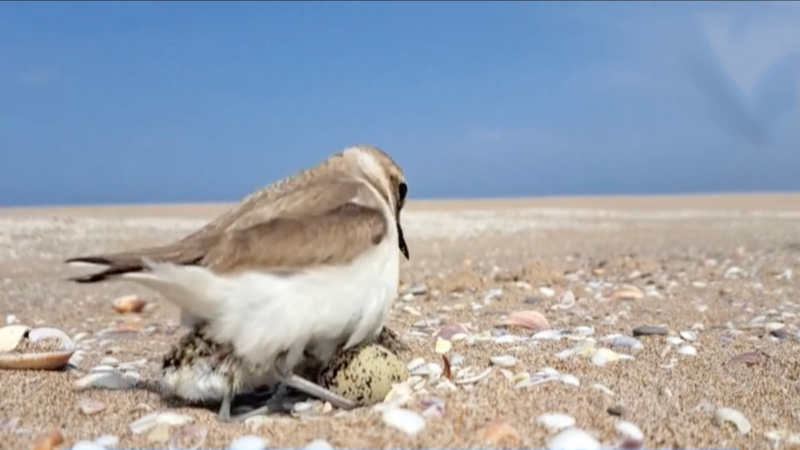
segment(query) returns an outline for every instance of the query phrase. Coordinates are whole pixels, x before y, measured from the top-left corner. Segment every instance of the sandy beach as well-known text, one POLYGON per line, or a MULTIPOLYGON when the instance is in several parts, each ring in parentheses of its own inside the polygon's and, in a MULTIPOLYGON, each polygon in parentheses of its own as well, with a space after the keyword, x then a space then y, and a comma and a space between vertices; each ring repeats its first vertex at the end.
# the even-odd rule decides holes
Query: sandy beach
POLYGON ((442 367, 443 358, 435 352, 436 334, 444 327, 460 327, 467 338, 455 340, 446 355, 455 375, 489 373, 472 383, 449 383, 433 369, 420 375, 425 384, 404 407, 425 417, 425 429, 412 436, 384 424, 381 414, 367 407, 350 412, 319 412, 319 408, 242 424, 218 424, 214 410, 163 403, 155 393, 135 387, 122 390, 76 389, 74 384, 107 357, 130 366, 143 381, 157 378, 162 356, 186 331, 177 327, 177 309, 149 291, 124 281, 82 286, 63 280, 83 272, 61 263, 66 257, 158 244, 182 237, 231 206, 221 204, 30 208, 0 209, 0 308, 2 319, 35 327, 55 327, 78 339, 80 354, 72 368, 60 371, 3 371, 0 386, 0 449, 28 449, 37 437, 57 429, 64 438, 63 448, 109 435, 117 438, 114 448, 166 448, 182 430, 205 435, 202 448, 227 448, 236 437, 255 434, 267 439, 271 448, 302 447, 319 438, 335 448, 543 448, 566 427, 583 430, 607 448, 631 443, 640 429, 643 448, 777 448, 800 447, 800 345, 797 326, 800 300, 800 194, 727 195, 411 201, 402 219, 412 258, 401 265, 401 290, 388 322, 411 347, 401 357, 405 363, 419 358, 442 367), (169 411, 191 418, 191 423, 171 427, 167 436, 131 432, 129 424, 148 413, 169 411), (501 325, 510 314, 533 310, 545 316, 548 327, 533 329, 501 325), (119 314, 110 305, 115 298, 135 294, 149 303, 142 313, 119 314), (715 421, 725 407, 745 416, 750 427, 715 421), (78 408, 89 400, 106 406, 90 416, 78 408), (490 363, 490 357, 506 355, 511 363, 503 367, 490 363))

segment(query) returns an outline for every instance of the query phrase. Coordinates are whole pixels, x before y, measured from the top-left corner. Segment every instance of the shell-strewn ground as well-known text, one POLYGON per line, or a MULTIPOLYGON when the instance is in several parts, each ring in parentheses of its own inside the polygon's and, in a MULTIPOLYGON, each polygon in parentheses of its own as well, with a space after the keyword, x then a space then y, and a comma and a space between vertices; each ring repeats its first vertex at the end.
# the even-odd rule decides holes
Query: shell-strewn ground
MULTIPOLYGON (((402 291, 388 322, 408 343, 411 350, 401 355, 418 381, 416 394, 401 407, 424 416, 425 426, 414 435, 414 414, 385 414, 368 407, 344 414, 311 404, 294 413, 239 425, 218 424, 215 411, 164 403, 147 389, 77 390, 74 383, 97 365, 126 364, 146 382, 156 376, 163 353, 179 338, 176 309, 148 291, 123 282, 79 286, 61 280, 81 272, 60 263, 66 256, 162 243, 188 233, 222 210, 217 207, 138 207, 0 211, 0 314, 27 325, 57 327, 78 338, 82 356, 74 359, 76 369, 57 372, 0 372, 0 448, 26 449, 37 436, 59 429, 66 447, 106 435, 117 436, 116 448, 165 448, 180 432, 192 438, 205 434, 203 448, 226 448, 239 436, 260 435, 276 448, 302 447, 319 438, 338 448, 506 447, 543 448, 559 432, 542 424, 543 413, 563 413, 607 448, 641 431, 645 448, 770 448, 779 436, 781 449, 800 444, 800 345, 798 334, 800 303, 800 195, 658 198, 654 199, 583 199, 495 202, 412 203, 403 219, 412 259, 402 265, 402 291), (128 425, 151 412, 174 412, 173 423, 192 419, 189 425, 158 426, 135 435, 128 425), (133 293, 149 303, 142 313, 121 314, 112 309, 112 300, 133 293), (721 407, 738 411, 750 422, 745 434, 730 423, 714 423, 721 407), (501 325, 523 311, 542 313, 551 331, 545 330, 540 317, 527 328, 501 325), (662 334, 633 336, 635 328, 660 326, 662 334), (453 342, 436 344, 438 332, 453 342)), ((571 424, 569 418, 549 415, 552 426, 571 424)))

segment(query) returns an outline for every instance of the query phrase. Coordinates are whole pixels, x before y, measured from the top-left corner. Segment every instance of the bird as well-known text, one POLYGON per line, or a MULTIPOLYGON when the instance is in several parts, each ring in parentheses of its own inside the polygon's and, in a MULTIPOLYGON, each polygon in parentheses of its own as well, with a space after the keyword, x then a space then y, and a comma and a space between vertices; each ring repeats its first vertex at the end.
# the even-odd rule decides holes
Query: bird
MULTIPOLYGON (((162 397, 176 398, 189 403, 215 404, 219 405, 218 417, 222 420, 228 420, 235 396, 247 392, 253 393, 262 388, 266 387, 268 395, 277 392, 278 385, 266 386, 259 386, 260 379, 247 370, 247 366, 235 353, 231 343, 221 344, 208 337, 208 323, 198 323, 163 355, 161 371, 157 385, 162 397)), ((342 366, 341 359, 336 357, 341 354, 349 355, 345 352, 339 352, 332 358, 328 365, 324 365, 310 357, 305 360, 303 366, 297 369, 298 375, 308 380, 316 380, 317 384, 327 388, 330 383, 331 374, 338 371, 330 365, 342 366)), ((367 340, 362 344, 377 343, 395 355, 408 349, 407 345, 401 341, 395 331, 385 326, 374 340, 367 340)))
MULTIPOLYGON (((205 323, 207 337, 214 342, 231 345, 234 353, 243 361, 244 371, 264 385, 276 380, 343 409, 353 409, 356 404, 292 372, 309 356, 325 364, 339 348, 345 350, 379 334, 398 289, 400 254, 411 259, 399 218, 409 192, 403 171, 387 152, 370 145, 354 145, 336 153, 320 164, 264 188, 243 199, 238 206, 201 229, 176 242, 157 247, 107 254, 82 256, 66 259, 67 264, 105 265, 101 272, 70 278, 77 283, 94 283, 116 278, 133 282, 155 291, 181 309, 181 323, 188 326, 205 323)), ((226 395, 237 391, 230 385, 226 395)))

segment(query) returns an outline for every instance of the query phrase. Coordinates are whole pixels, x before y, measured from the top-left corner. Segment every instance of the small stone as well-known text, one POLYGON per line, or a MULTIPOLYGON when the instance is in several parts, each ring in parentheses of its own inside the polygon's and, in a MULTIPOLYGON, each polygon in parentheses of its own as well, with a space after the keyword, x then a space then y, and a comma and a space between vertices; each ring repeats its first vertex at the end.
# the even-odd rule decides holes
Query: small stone
POLYGON ((770 335, 776 338, 780 339, 784 339, 790 336, 790 334, 785 330, 781 328, 781 329, 770 330, 770 335))
POLYGON ((237 437, 229 446, 229 450, 262 450, 266 449, 269 443, 265 438, 259 436, 251 435, 237 437))
POLYGON ((668 331, 665 327, 653 326, 641 326, 633 329, 633 336, 636 337, 640 336, 661 335, 667 335, 668 331))
POLYGON ((147 302, 141 299, 134 295, 127 296, 121 297, 112 301, 112 303, 114 310, 121 314, 132 313, 137 313, 141 312, 144 308, 146 306, 147 302))
POLYGON ((641 350, 645 348, 641 341, 633 337, 627 336, 621 336, 613 339, 611 345, 615 347, 620 347, 629 348, 635 350, 641 350))
POLYGON ((620 417, 624 415, 624 408, 620 405, 615 405, 608 408, 607 411, 609 415, 620 417))
POLYGON ((730 359, 730 362, 737 363, 743 363, 749 366, 760 364, 766 361, 766 356, 759 352, 755 351, 751 352, 746 352, 735 356, 730 359))
POLYGON ((64 441, 62 434, 57 430, 53 430, 49 432, 36 438, 32 446, 33 450, 54 450, 61 445, 64 441))

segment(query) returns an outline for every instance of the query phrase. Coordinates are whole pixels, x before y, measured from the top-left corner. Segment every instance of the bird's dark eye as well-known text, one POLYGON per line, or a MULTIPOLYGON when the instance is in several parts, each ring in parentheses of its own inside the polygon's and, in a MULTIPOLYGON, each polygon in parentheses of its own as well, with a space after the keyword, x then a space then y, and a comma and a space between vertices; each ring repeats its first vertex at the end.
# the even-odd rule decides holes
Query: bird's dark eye
POLYGON ((407 184, 403 182, 401 182, 398 187, 398 202, 401 206, 405 203, 408 187, 407 189, 407 184))

